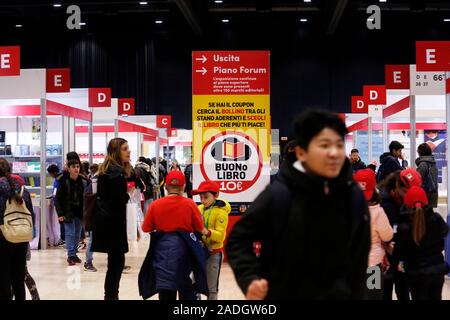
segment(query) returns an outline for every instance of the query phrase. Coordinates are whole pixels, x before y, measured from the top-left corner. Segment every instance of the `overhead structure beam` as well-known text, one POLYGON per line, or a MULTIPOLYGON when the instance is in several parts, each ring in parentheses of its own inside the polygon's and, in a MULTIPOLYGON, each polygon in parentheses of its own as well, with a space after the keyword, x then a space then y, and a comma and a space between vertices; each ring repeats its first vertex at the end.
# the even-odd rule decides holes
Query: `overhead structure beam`
POLYGON ((191 27, 195 35, 200 36, 204 33, 201 27, 197 16, 194 11, 190 0, 173 0, 176 4, 187 21, 191 27))
POLYGON ((341 19, 348 3, 348 0, 341 0, 337 1, 336 6, 329 24, 327 32, 328 35, 334 34, 341 19))

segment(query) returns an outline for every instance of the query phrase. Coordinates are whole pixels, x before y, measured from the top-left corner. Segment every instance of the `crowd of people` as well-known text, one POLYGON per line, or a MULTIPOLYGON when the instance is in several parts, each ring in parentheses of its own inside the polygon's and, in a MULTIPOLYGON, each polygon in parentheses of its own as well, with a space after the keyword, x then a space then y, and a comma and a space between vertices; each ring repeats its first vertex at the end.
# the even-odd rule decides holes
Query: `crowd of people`
MULTIPOLYGON (((381 155, 379 169, 376 164, 364 165, 356 148, 346 157, 344 138, 348 130, 338 115, 313 110, 301 113, 294 123, 295 139, 287 144, 279 172, 271 178, 271 184, 260 194, 227 236, 228 218, 231 211, 230 203, 220 198, 220 186, 212 181, 204 181, 194 190, 192 183, 192 164, 188 163, 183 173, 178 162, 172 161, 170 168, 164 159, 157 160, 140 157, 133 168, 127 141, 121 138, 112 139, 107 146, 107 155, 100 165, 81 162, 76 152, 68 152, 63 170, 51 165, 47 172, 56 180, 51 200, 61 226, 60 237, 52 236, 51 243, 66 246, 68 267, 83 263, 77 252, 86 244, 84 270, 94 272, 93 252, 107 253, 107 268, 104 284, 104 300, 118 300, 121 276, 125 268, 125 255, 128 251, 127 224, 127 204, 130 200, 130 188, 138 188, 142 195, 143 222, 141 229, 151 235, 150 245, 138 276, 139 293, 145 300, 157 294, 161 300, 198 300, 205 294, 210 301, 218 299, 220 271, 225 251, 237 282, 247 299, 357 299, 392 300, 394 290, 398 300, 441 300, 444 276, 450 271, 442 253, 448 230, 447 223, 434 210, 438 203, 437 164, 427 143, 418 146, 417 170, 409 167, 402 154, 404 146, 397 141, 391 141, 388 152, 381 155), (191 198, 198 194, 201 202, 198 206, 191 198), (259 253, 255 254, 254 246, 256 242, 261 244, 259 253)), ((14 176, 7 161, 0 157, 0 300, 10 299, 25 300, 25 282, 38 298, 36 286, 26 268, 28 241, 21 241, 5 227, 13 203, 25 217, 34 215, 29 194, 19 176, 14 176)), ((19 230, 29 237, 30 229, 19 230)))

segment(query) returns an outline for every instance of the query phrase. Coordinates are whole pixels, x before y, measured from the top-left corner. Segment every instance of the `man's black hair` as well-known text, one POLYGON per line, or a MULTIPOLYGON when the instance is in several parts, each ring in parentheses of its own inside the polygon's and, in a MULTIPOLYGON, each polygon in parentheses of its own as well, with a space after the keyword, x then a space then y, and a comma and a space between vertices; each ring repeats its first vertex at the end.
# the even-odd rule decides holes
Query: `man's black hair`
POLYGON ((309 144, 314 137, 320 133, 323 129, 328 128, 336 132, 343 140, 348 131, 342 119, 337 114, 319 110, 308 110, 298 115, 294 123, 294 133, 295 139, 300 147, 307 151, 309 144))
POLYGON ((72 159, 67 162, 67 167, 69 168, 74 165, 78 165, 80 168, 81 170, 81 167, 80 162, 76 159, 72 159))
POLYGON ((140 162, 146 163, 146 158, 142 156, 141 155, 138 159, 139 163, 140 162))
POLYGON ((59 173, 59 169, 57 165, 54 164, 50 165, 47 169, 47 171, 48 173, 57 175, 59 173))
POLYGON ((404 149, 404 147, 400 142, 396 141, 392 141, 389 145, 389 150, 391 154, 394 150, 396 150, 404 149))
POLYGON ((81 166, 81 161, 79 155, 78 156, 77 152, 68 152, 66 156, 66 161, 69 162, 71 160, 77 160, 81 166))
POLYGON ((418 152, 419 156, 430 156, 432 155, 432 151, 430 147, 427 143, 423 143, 418 146, 418 152))
POLYGON ((351 154, 355 153, 359 153, 359 150, 357 149, 352 149, 351 152, 351 154))

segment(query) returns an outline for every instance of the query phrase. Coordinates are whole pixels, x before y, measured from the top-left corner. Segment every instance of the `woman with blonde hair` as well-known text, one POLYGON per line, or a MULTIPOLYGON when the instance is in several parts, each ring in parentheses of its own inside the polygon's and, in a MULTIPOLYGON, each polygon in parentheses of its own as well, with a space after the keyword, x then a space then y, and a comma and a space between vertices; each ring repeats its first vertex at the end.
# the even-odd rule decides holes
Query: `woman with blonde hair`
POLYGON ((119 285, 125 261, 125 255, 128 251, 128 246, 126 226, 126 205, 129 199, 127 191, 127 179, 131 177, 132 173, 132 167, 130 163, 130 151, 128 143, 125 139, 119 138, 114 138, 109 143, 107 149, 107 155, 99 170, 99 174, 97 184, 97 198, 93 216, 92 233, 92 252, 102 252, 108 254, 108 263, 105 281, 105 300, 119 300, 119 285))

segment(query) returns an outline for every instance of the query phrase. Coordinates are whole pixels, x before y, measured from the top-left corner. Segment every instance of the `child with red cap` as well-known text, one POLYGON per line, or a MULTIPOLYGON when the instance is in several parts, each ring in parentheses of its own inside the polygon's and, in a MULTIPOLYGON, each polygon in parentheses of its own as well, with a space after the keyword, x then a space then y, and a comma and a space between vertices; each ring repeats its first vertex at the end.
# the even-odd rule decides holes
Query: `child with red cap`
POLYGON ((226 237, 226 233, 228 222, 228 215, 231 210, 230 204, 224 200, 219 200, 219 185, 213 181, 204 181, 199 185, 198 189, 192 191, 192 195, 200 195, 201 205, 199 205, 199 209, 202 214, 203 221, 208 232, 203 238, 208 250, 209 254, 206 267, 208 287, 209 292, 208 296, 208 300, 217 300, 218 296, 218 291, 220 270, 223 257, 224 245, 224 241, 226 237))
MULTIPOLYGON (((180 294, 180 300, 187 300, 196 299, 194 289, 189 276, 192 271, 192 266, 195 262, 190 257, 192 256, 185 242, 179 234, 186 233, 191 237, 195 238, 193 233, 197 232, 207 236, 208 233, 203 222, 201 214, 193 200, 182 196, 185 188, 185 175, 180 171, 171 171, 166 178, 166 188, 168 195, 151 203, 147 211, 142 227, 143 232, 152 232, 150 249, 152 252, 150 264, 151 268, 150 272, 154 280, 152 284, 151 292, 159 292, 159 300, 176 300, 177 290, 180 294)), ((144 264, 141 270, 145 269, 144 264)))
POLYGON ((401 215, 399 224, 397 230, 394 254, 400 260, 404 262, 404 267, 410 288, 411 294, 413 300, 441 300, 442 291, 444 280, 444 275, 449 272, 448 266, 444 259, 442 252, 444 249, 445 239, 449 229, 442 217, 429 206, 425 191, 420 187, 414 185, 408 189, 404 198, 404 210, 401 215))
MULTIPOLYGON (((368 268, 378 267, 382 269, 385 256, 385 243, 392 240, 394 233, 384 210, 380 205, 380 197, 376 189, 376 179, 375 172, 370 169, 362 169, 364 170, 359 170, 353 175, 354 179, 359 185, 368 203, 371 225, 371 249, 369 255, 368 268)), ((369 288, 369 293, 368 298, 371 300, 383 300, 383 290, 381 288, 369 288)), ((373 272, 367 272, 371 276, 373 272)), ((383 279, 379 282, 383 284, 383 279)))

